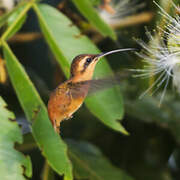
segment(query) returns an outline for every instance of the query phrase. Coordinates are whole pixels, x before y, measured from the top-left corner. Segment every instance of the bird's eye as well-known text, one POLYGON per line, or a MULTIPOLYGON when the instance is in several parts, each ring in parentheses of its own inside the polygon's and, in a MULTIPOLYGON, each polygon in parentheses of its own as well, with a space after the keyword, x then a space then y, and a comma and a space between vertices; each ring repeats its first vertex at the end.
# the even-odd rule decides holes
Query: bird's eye
POLYGON ((85 63, 84 66, 85 68, 91 63, 92 59, 93 58, 87 58, 85 63))
POLYGON ((89 63, 93 60, 91 58, 87 58, 86 61, 86 63, 89 63))

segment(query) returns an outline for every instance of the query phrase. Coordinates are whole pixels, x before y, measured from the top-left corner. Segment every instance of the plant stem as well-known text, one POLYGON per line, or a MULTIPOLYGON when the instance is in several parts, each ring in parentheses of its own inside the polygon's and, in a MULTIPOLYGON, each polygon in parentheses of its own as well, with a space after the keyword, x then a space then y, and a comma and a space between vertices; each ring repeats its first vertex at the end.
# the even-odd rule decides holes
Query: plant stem
POLYGON ((4 33, 1 38, 1 41, 3 41, 7 40, 7 38, 12 31, 15 27, 17 24, 21 19, 28 11, 32 6, 33 4, 33 2, 29 2, 23 10, 19 15, 15 21, 13 22, 11 26, 9 26, 9 27, 4 33))

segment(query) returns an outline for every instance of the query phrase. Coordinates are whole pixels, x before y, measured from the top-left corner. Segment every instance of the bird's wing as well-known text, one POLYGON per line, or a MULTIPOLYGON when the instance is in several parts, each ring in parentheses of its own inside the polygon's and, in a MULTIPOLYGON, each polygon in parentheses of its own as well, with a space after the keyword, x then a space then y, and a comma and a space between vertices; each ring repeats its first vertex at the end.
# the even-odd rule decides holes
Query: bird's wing
POLYGON ((72 90, 71 90, 73 97, 91 95, 96 92, 102 90, 109 88, 110 88, 116 85, 120 85, 120 83, 126 76, 127 78, 127 74, 117 74, 109 77, 98 79, 89 80, 85 81, 82 81, 74 84, 72 90))

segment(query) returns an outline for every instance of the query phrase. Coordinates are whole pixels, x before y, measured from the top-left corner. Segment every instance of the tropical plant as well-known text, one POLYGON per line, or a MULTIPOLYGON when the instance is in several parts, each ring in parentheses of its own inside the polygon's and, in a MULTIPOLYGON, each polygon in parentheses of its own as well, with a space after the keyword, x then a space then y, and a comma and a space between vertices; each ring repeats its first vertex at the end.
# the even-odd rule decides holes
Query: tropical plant
POLYGON ((70 180, 74 179, 107 180, 157 180, 171 180, 180 178, 179 161, 180 126, 179 121, 180 117, 179 110, 180 103, 178 93, 169 86, 171 79, 179 93, 179 68, 180 48, 179 44, 180 30, 180 13, 178 2, 169 0, 160 0, 155 3, 147 0, 132 1, 128 0, 55 0, 54 2, 46 0, 0 0, 0 24, 1 32, 0 45, 1 49, 0 60, 0 119, 1 123, 0 130, 0 179, 6 180, 35 179, 51 180, 56 179, 70 180), (76 112, 72 120, 64 121, 61 126, 61 133, 57 134, 54 130, 48 116, 46 105, 49 98, 50 91, 69 77, 71 62, 76 55, 87 53, 96 54, 101 52, 127 47, 145 49, 137 54, 130 52, 113 55, 107 59, 103 58, 96 67, 94 78, 99 78, 122 74, 122 81, 119 85, 96 92, 85 99, 85 105, 76 112), (138 98, 145 88, 152 93, 158 89, 158 93, 152 97, 147 95, 141 99, 138 98), (141 76, 146 75, 147 79, 132 78, 132 69, 141 76), (148 26, 148 31, 157 30, 154 35, 145 30, 144 25, 148 26), (142 58, 148 66, 142 67, 143 63, 142 58), (160 86, 166 81, 164 88, 160 86), (159 78, 154 76, 160 73, 159 78), (132 37, 140 39, 136 41, 132 37))

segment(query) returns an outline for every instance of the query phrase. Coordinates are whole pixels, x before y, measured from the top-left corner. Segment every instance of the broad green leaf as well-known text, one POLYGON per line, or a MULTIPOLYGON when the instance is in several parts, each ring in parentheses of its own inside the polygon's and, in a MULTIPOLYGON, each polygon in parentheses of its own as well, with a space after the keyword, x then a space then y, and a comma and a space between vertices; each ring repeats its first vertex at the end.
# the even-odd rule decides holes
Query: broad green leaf
POLYGON ((133 179, 129 176, 123 171, 112 165, 108 159, 104 156, 98 148, 93 145, 86 142, 80 141, 82 142, 76 142, 72 140, 68 140, 67 143, 68 145, 69 155, 73 164, 75 177, 78 179, 97 180, 131 180, 133 179))
MULTIPOLYGON (((47 42, 67 77, 68 77, 69 73, 70 65, 74 57, 80 54, 87 53, 92 53, 96 54, 100 52, 94 44, 85 36, 81 35, 81 33, 77 27, 73 25, 71 21, 65 16, 59 12, 55 9, 45 4, 41 4, 33 7, 38 16, 41 29, 44 35, 47 42)), ((91 112, 101 120, 105 124, 113 129, 128 134, 125 130, 117 120, 122 119, 123 115, 123 108, 122 97, 120 91, 116 88, 112 88, 98 93, 92 97, 86 100, 86 104, 91 112)), ((113 73, 110 67, 104 58, 98 63, 95 72, 95 78, 99 77, 111 75, 113 73)))
POLYGON ((25 176, 30 177, 31 177, 32 173, 32 171, 31 162, 29 157, 26 157, 21 153, 14 149, 15 142, 22 143, 23 140, 20 128, 19 128, 17 123, 12 121, 12 120, 16 119, 15 118, 14 114, 6 109, 6 104, 2 98, 0 96, 0 125, 1 123, 0 130, 0 179, 5 180, 13 180, 11 179, 18 180, 26 180, 25 176))
POLYGON ((97 6, 101 4, 101 0, 89 0, 89 1, 93 6, 97 6))
POLYGON ((72 1, 76 6, 78 9, 87 20, 88 18, 88 20, 102 35, 111 37, 112 39, 116 39, 116 35, 115 33, 108 24, 105 23, 103 19, 101 19, 101 18, 94 8, 92 4, 89 0, 72 0, 72 1))
POLYGON ((33 85, 22 66, 18 61, 6 43, 3 43, 3 50, 6 61, 7 68, 10 78, 19 100, 28 120, 33 123, 32 128, 32 132, 35 139, 44 156, 46 157, 48 162, 55 171, 59 174, 64 176, 66 180, 72 180, 71 164, 67 156, 67 149, 66 145, 62 140, 59 135, 55 132, 51 124, 47 113, 46 108, 42 101, 33 85))

